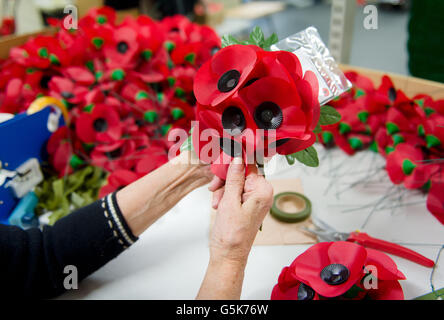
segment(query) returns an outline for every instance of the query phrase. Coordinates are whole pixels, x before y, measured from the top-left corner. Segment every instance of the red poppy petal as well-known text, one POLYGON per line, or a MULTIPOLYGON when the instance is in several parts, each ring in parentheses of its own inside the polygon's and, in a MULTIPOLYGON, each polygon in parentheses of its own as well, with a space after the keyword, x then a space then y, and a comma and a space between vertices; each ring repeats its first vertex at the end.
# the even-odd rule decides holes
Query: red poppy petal
POLYGON ((72 66, 73 67, 68 67, 63 70, 64 75, 74 81, 78 84, 87 86, 91 85, 95 82, 95 78, 94 76, 86 67, 72 66))
POLYGON ((116 170, 108 177, 108 181, 110 185, 114 186, 116 188, 128 185, 138 179, 138 175, 131 171, 127 170, 116 170))
POLYGON ((366 266, 370 265, 376 267, 377 271, 377 274, 372 274, 379 280, 402 280, 406 279, 404 275, 399 271, 395 262, 386 254, 380 251, 374 250, 375 249, 366 248, 367 254, 366 266))
POLYGON ((404 300, 404 295, 402 287, 398 281, 378 281, 378 289, 370 289, 368 292, 368 296, 373 300, 404 300))
POLYGON ((86 113, 82 113, 78 118, 76 122, 76 126, 75 128, 77 137, 82 141, 86 143, 91 143, 95 141, 96 133, 96 132, 93 128, 93 119, 90 114, 86 113))
POLYGON ((438 181, 432 179, 432 185, 427 198, 427 209, 444 225, 444 181, 438 181))
POLYGON ((367 254, 365 249, 363 246, 353 243, 342 241, 337 241, 330 246, 328 250, 328 255, 331 263, 335 263, 345 265, 350 272, 350 278, 358 278, 362 272, 362 268, 364 265, 367 254))

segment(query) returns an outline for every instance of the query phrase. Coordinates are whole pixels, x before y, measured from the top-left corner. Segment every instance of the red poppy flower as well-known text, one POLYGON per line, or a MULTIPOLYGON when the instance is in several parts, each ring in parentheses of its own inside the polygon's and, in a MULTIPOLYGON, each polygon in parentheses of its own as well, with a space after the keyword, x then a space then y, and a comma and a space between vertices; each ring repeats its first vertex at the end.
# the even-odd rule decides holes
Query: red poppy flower
POLYGON ((95 78, 93 74, 85 67, 79 66, 71 66, 69 67, 63 68, 62 73, 66 78, 70 79, 76 83, 76 84, 84 86, 89 86, 95 83, 95 78))
POLYGON ((71 142, 69 135, 69 131, 66 126, 62 126, 55 131, 51 136, 48 141, 47 145, 47 149, 49 156, 49 161, 54 169, 58 172, 59 176, 63 176, 72 173, 74 169, 75 169, 84 164, 86 162, 78 156, 74 154, 73 146, 71 142))
POLYGON ((42 69, 48 68, 51 66, 68 66, 70 63, 70 57, 55 37, 51 36, 37 36, 24 44, 23 46, 11 49, 10 57, 19 63, 27 66, 28 67, 34 67, 42 69))
POLYGON ((69 79, 57 76, 51 78, 48 84, 49 90, 50 95, 58 99, 67 101, 72 104, 77 104, 83 102, 85 97, 89 92, 88 88, 83 86, 77 85, 70 80, 69 79))
POLYGON ((166 17, 160 22, 160 24, 167 36, 168 43, 167 41, 166 46, 175 46, 176 44, 184 42, 188 40, 188 36, 187 33, 188 27, 192 25, 188 18, 182 15, 176 15, 172 16, 166 17))
POLYGON ((367 99, 367 110, 371 113, 385 113, 388 108, 395 102, 397 96, 397 92, 391 79, 387 75, 383 75, 380 87, 371 94, 369 95, 369 99, 367 99))
POLYGON ((413 101, 407 98, 404 93, 400 90, 398 90, 396 99, 393 107, 388 110, 387 115, 387 121, 386 126, 389 134, 393 134, 399 132, 408 132, 417 133, 419 125, 423 124, 426 116, 423 110, 413 101))
POLYGON ((258 62, 258 57, 256 52, 261 49, 255 46, 237 45, 232 45, 222 49, 214 55, 212 59, 203 64, 197 73, 194 81, 194 91, 197 101, 201 104, 213 107, 224 101, 233 95, 240 88, 245 84, 250 74, 258 62))
POLYGON ((427 209, 444 225, 444 168, 442 164, 437 171, 432 177, 431 180, 431 185, 427 199, 427 209))
POLYGON ((403 299, 402 289, 399 285, 398 280, 404 280, 405 276, 398 269, 394 261, 387 254, 371 249, 367 249, 359 245, 349 242, 325 242, 314 245, 296 258, 289 267, 285 267, 280 274, 278 282, 272 290, 271 300, 316 300, 330 298, 345 300, 351 299, 356 300, 368 298, 377 299, 403 299), (365 278, 371 275, 377 281, 378 289, 366 288, 365 278))
POLYGON ((16 78, 10 80, 5 89, 5 91, 0 108, 0 112, 5 113, 10 113, 14 114, 19 112, 21 105, 20 106, 21 98, 21 94, 23 86, 23 82, 20 78, 16 78))
POLYGON ((90 9, 87 14, 83 19, 85 20, 87 19, 91 19, 96 23, 100 25, 108 24, 111 25, 115 25, 116 17, 116 12, 113 8, 106 6, 102 6, 102 7, 90 9))
POLYGON ((295 277, 302 282, 308 285, 320 295, 326 297, 335 297, 341 295, 347 291, 361 278, 362 272, 362 268, 366 262, 367 253, 364 247, 353 243, 340 241, 338 242, 325 242, 314 245, 302 254, 297 257, 293 263, 295 277))
POLYGON ((136 71, 131 71, 130 74, 144 82, 151 83, 160 82, 166 80, 169 74, 168 59, 169 59, 166 50, 160 48, 149 61, 146 61, 139 66, 136 71))
POLYGON ((425 122, 424 129, 424 133, 426 142, 428 148, 439 148, 440 150, 444 150, 444 115, 438 113, 434 113, 429 115, 425 122))
POLYGON ((390 178, 393 183, 396 184, 404 183, 404 186, 409 189, 414 189, 419 188, 425 185, 433 174, 437 171, 438 167, 425 163, 424 162, 424 155, 420 148, 416 148, 406 143, 401 143, 396 146, 394 151, 387 156, 387 163, 386 168, 390 178))
POLYGON ((179 66, 171 69, 171 75, 168 79, 170 85, 174 87, 176 91, 180 89, 180 92, 188 93, 193 91, 193 83, 196 72, 196 69, 192 67, 183 67, 179 66))
POLYGON ((97 24, 93 18, 86 16, 79 21, 79 27, 82 31, 82 35, 85 39, 88 46, 87 48, 91 49, 90 53, 91 57, 102 57, 102 49, 106 46, 112 43, 114 39, 113 36, 114 31, 114 27, 107 23, 101 24, 97 24))
POLYGON ((138 151, 135 155, 137 159, 134 169, 137 174, 142 175, 147 174, 161 166, 167 162, 168 162, 168 157, 166 149, 157 144, 152 144, 152 145, 138 151))
POLYGON ((137 30, 138 43, 139 45, 142 58, 147 61, 151 59, 159 49, 162 45, 165 40, 165 35, 160 25, 147 16, 139 16, 136 20, 130 19, 125 19, 121 25, 133 25, 133 28, 137 30))
POLYGON ((76 133, 80 140, 86 143, 102 142, 107 143, 112 143, 121 138, 122 128, 119 116, 117 112, 113 107, 102 104, 93 105, 91 112, 82 112, 76 122, 76 133))
POLYGON ((128 170, 120 169, 121 170, 116 170, 109 175, 107 179, 108 183, 100 189, 99 194, 99 198, 102 198, 109 194, 122 188, 128 185, 137 180, 139 176, 133 172, 128 170))
POLYGON ((122 139, 112 143, 100 144, 96 145, 92 151, 90 155, 92 164, 101 167, 110 172, 121 169, 126 169, 128 170, 132 168, 135 162, 134 153, 136 149, 136 144, 134 140, 128 139, 122 139))
POLYGON ((197 56, 199 52, 201 47, 200 43, 184 43, 177 45, 172 51, 170 55, 171 55, 171 59, 175 66, 176 65, 195 65, 197 56))
POLYGON ((139 46, 137 34, 137 29, 132 28, 128 26, 121 26, 113 31, 113 35, 112 40, 105 45, 104 50, 105 57, 109 68, 134 68, 136 64, 138 56, 139 50, 139 46))

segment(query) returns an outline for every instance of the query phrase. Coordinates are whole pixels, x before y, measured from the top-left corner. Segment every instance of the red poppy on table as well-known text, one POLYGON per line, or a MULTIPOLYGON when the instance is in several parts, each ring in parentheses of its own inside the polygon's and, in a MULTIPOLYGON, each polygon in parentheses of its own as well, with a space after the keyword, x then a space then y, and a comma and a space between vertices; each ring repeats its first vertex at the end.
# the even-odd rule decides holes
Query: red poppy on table
POLYGON ((314 245, 295 259, 294 264, 294 275, 300 281, 308 285, 320 295, 326 297, 335 297, 341 295, 347 291, 361 278, 362 272, 362 268, 365 263, 367 255, 365 248, 359 245, 353 243, 340 241, 338 242, 325 242, 314 245))
POLYGON ((14 114, 20 111, 21 103, 21 94, 23 86, 23 82, 20 78, 16 78, 10 80, 6 86, 3 98, 0 107, 0 112, 5 113, 10 113, 14 114))
POLYGON ((427 183, 432 175, 437 171, 438 167, 424 162, 424 155, 421 149, 406 143, 401 143, 396 146, 394 151, 387 156, 387 163, 386 168, 390 178, 393 183, 396 184, 404 183, 404 186, 409 189, 414 189, 422 187, 427 183))
POLYGON ((176 66, 171 71, 171 75, 168 79, 170 86, 174 87, 176 91, 178 90, 185 93, 192 92, 193 90, 193 83, 196 72, 196 68, 191 67, 176 66))
POLYGON ((134 140, 128 139, 123 139, 110 143, 105 143, 97 144, 94 148, 90 154, 92 164, 101 167, 110 172, 120 169, 125 169, 129 170, 133 167, 135 162, 134 153, 136 149, 136 144, 134 140))
POLYGON ((102 7, 90 9, 85 17, 80 20, 87 20, 91 19, 97 24, 102 25, 107 24, 111 25, 115 25, 116 17, 116 12, 113 8, 106 6, 102 6, 102 7))
POLYGON ((176 44, 182 43, 188 40, 187 32, 188 28, 192 24, 189 19, 182 15, 175 15, 173 16, 165 17, 160 23, 161 26, 166 34, 167 40, 165 44, 169 49, 173 49, 176 44))
POLYGON ((76 85, 70 80, 63 77, 55 76, 51 78, 48 84, 50 95, 59 99, 64 100, 72 104, 75 104, 83 102, 85 97, 89 91, 87 87, 76 85))
POLYGON ((172 51, 170 55, 171 57, 172 62, 177 66, 178 65, 195 65, 197 56, 200 50, 201 44, 199 43, 183 43, 178 45, 172 50, 172 51))
POLYGON ((190 33, 189 36, 191 42, 198 42, 201 44, 200 49, 197 55, 196 62, 197 65, 201 65, 212 57, 216 53, 221 49, 221 39, 212 28, 204 25, 195 25, 198 29, 196 38, 201 38, 198 40, 194 40, 194 33, 190 33))
POLYGON ((150 60, 143 63, 138 67, 137 71, 131 71, 130 75, 147 83, 151 83, 160 82, 166 80, 169 74, 170 70, 168 66, 168 55, 165 49, 159 49, 150 60))
POLYGON ((370 113, 385 113, 388 108, 393 105, 396 100, 397 96, 397 92, 391 79, 386 74, 382 78, 380 87, 372 93, 367 101, 367 108, 370 113))
POLYGON ((19 64, 15 63, 11 60, 0 60, 0 64, 2 67, 0 71, 0 89, 4 90, 5 86, 8 84, 11 79, 17 78, 21 79, 25 76, 27 68, 19 64))
POLYGON ((62 73, 64 76, 70 79, 79 85, 88 86, 92 85, 95 81, 95 77, 94 76, 86 67, 78 66, 71 66, 69 67, 63 68, 62 73))
POLYGON ((47 149, 49 156, 49 161, 55 170, 58 172, 59 176, 63 176, 71 173, 77 168, 86 162, 78 156, 74 154, 74 149, 69 136, 69 130, 66 126, 62 126, 55 131, 51 136, 48 141, 47 145, 47 149))
POLYGON ((435 173, 431 178, 431 183, 429 193, 427 199, 427 208, 435 217, 439 221, 444 225, 444 166, 441 164, 438 169, 435 173))
POLYGON ((103 53, 102 49, 106 46, 113 42, 114 38, 113 39, 114 27, 108 24, 96 24, 91 17, 85 17, 79 21, 79 26, 82 31, 88 47, 87 48, 91 49, 90 56, 92 58, 103 57, 103 53))
POLYGON ((438 113, 434 113, 429 115, 425 122, 424 129, 424 133, 427 146, 429 149, 433 148, 437 148, 444 151, 444 115, 438 113))
POLYGON ((145 147, 147 148, 142 149, 135 153, 135 157, 137 158, 134 170, 137 174, 143 175, 147 174, 161 166, 167 162, 168 162, 168 156, 166 151, 163 147, 158 144, 153 143, 152 145, 145 147))
POLYGON ((48 68, 51 66, 68 66, 71 60, 69 55, 56 38, 52 36, 37 36, 24 44, 24 46, 13 48, 10 53, 10 57, 19 63, 21 63, 29 67, 34 67, 44 69, 48 68))
POLYGON ((146 16, 140 16, 135 19, 126 18, 122 23, 122 26, 126 25, 133 26, 134 29, 137 29, 137 37, 141 55, 144 60, 149 61, 156 53, 162 45, 165 39, 165 35, 162 29, 157 22, 153 21, 150 17, 146 16))
POLYGON ((102 142, 107 143, 112 143, 121 138, 122 128, 119 116, 117 112, 113 107, 102 104, 93 105, 91 112, 82 112, 76 122, 76 133, 80 140, 86 143, 102 142))
POLYGON ((296 258, 289 267, 284 267, 279 277, 278 282, 272 290, 271 300, 315 300, 331 298, 345 300, 376 299, 399 300, 403 299, 403 293, 398 281, 405 279, 403 273, 399 271, 394 261, 386 254, 372 249, 365 248, 355 243, 338 241, 340 242, 324 242, 314 245, 296 258), (377 281, 378 287, 366 288, 366 281, 377 281), (369 275, 372 279, 366 279, 369 275))
POLYGON ((139 46, 137 34, 137 29, 126 26, 121 26, 113 31, 113 35, 112 40, 107 43, 104 47, 104 54, 109 68, 134 68, 137 62, 138 55, 139 51, 139 46))
POLYGON ((351 90, 355 93, 354 96, 364 94, 367 92, 371 92, 375 90, 374 85, 370 78, 367 77, 357 72, 353 71, 349 71, 344 73, 347 79, 351 81, 353 85, 353 89, 351 90), (356 91, 360 91, 361 90, 364 92, 360 92, 356 93, 356 91))
POLYGON ((416 104, 413 100, 411 100, 400 90, 398 90, 396 99, 393 107, 388 110, 387 115, 387 121, 386 126, 389 134, 393 134, 399 132, 411 132, 415 133, 418 131, 418 127, 423 124, 426 117, 425 113, 420 106, 416 104))
POLYGON ((132 171, 123 169, 113 171, 107 178, 108 183, 100 189, 99 194, 99 198, 102 198, 109 194, 122 188, 128 185, 137 180, 140 177, 132 171))

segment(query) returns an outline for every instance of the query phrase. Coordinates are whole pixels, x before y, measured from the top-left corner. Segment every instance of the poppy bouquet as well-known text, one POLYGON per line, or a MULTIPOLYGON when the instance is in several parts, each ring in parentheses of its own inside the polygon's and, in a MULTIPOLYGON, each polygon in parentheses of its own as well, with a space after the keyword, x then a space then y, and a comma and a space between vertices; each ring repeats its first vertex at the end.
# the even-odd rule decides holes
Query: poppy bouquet
POLYGON ((353 88, 338 98, 328 103, 341 114, 341 121, 333 125, 321 126, 321 130, 318 134, 318 139, 327 147, 337 146, 350 155, 360 150, 369 149, 379 153, 386 158, 386 169, 391 180, 395 184, 402 184, 408 189, 419 189, 428 193, 427 202, 427 209, 444 225, 444 100, 434 101, 429 95, 421 94, 409 99, 402 91, 395 88, 393 82, 388 76, 384 76, 379 87, 375 88, 370 79, 355 72, 346 72, 346 76, 353 84, 353 88))
POLYGON ((269 51, 270 46, 278 41, 276 34, 266 38, 257 26, 250 35, 248 40, 241 42, 231 36, 224 37, 222 43, 223 48, 218 52, 199 69, 195 77, 194 90, 197 103, 197 119, 200 123, 192 131, 192 144, 201 161, 211 164, 212 171, 221 178, 225 179, 228 166, 233 157, 242 157, 245 163, 254 163, 263 164, 264 158, 270 157, 277 153, 284 155, 293 163, 296 159, 309 166, 317 166, 319 162, 313 145, 316 140, 315 130, 319 124, 332 124, 340 120, 340 115, 331 107, 320 107, 318 100, 319 85, 315 74, 309 70, 304 73, 300 61, 296 55, 287 51, 269 51))
POLYGON ((11 49, 9 58, 1 62, 0 81, 0 111, 14 114, 25 111, 34 100, 41 96, 49 96, 59 99, 68 111, 67 126, 59 128, 51 137, 47 146, 49 161, 57 176, 70 174, 88 164, 100 167, 110 173, 107 185, 101 189, 100 197, 123 186, 158 167, 167 161, 167 151, 172 143, 167 138, 168 132, 174 128, 190 129, 190 122, 195 119, 195 101, 193 91, 193 82, 196 70, 220 48, 221 40, 211 28, 193 23, 183 16, 168 17, 158 22, 146 16, 127 17, 120 23, 116 23, 116 13, 112 8, 104 7, 92 10, 78 21, 78 29, 65 29, 65 19, 50 21, 57 31, 53 34, 36 36, 21 46, 11 49))
POLYGON ((278 283, 274 286, 271 296, 271 300, 325 300, 329 299, 346 300, 361 300, 365 299, 378 300, 403 300, 405 296, 398 280, 404 280, 405 276, 398 269, 394 261, 387 254, 349 242, 339 241, 337 242, 322 242, 314 245, 300 255, 288 266, 284 267, 279 276, 278 283))

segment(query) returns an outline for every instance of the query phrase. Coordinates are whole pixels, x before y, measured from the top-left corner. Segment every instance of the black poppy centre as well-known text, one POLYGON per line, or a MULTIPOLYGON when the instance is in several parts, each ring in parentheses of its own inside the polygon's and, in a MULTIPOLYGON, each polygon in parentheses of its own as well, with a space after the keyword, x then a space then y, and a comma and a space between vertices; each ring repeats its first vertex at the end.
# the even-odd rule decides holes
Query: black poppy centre
POLYGON ((264 102, 257 107, 254 114, 254 119, 259 128, 267 130, 273 129, 277 129, 282 124, 283 118, 283 114, 281 108, 276 104, 272 102, 266 101, 268 102, 264 102))
POLYGON ((327 266, 321 271, 321 272, 320 276, 323 281, 330 285, 339 285, 347 281, 350 275, 348 268, 341 264, 331 264, 327 266))
POLYGON ((246 127, 246 121, 243 113, 240 108, 233 106, 229 106, 231 107, 226 108, 223 113, 222 116, 222 120, 221 118, 223 128, 230 134, 233 135, 237 135, 241 133, 246 127))
POLYGON ((219 91, 222 92, 228 92, 234 89, 237 85, 239 81, 240 77, 240 72, 234 69, 233 69, 224 73, 220 78, 217 85, 219 91))
POLYGON ((122 41, 117 44, 117 51, 122 54, 124 54, 128 51, 129 47, 128 43, 124 42, 126 41, 122 41))
POLYGON ((309 286, 303 283, 301 283, 299 287, 297 295, 299 301, 300 300, 313 300, 314 296, 315 298, 315 293, 313 289, 309 286))
POLYGON ((98 118, 94 120, 93 125, 94 130, 98 132, 105 132, 108 128, 108 124, 106 120, 107 119, 102 118, 98 118))
POLYGON ((106 157, 110 160, 114 160, 120 158, 122 154, 122 152, 121 148, 118 148, 112 151, 108 152, 105 153, 106 157))

